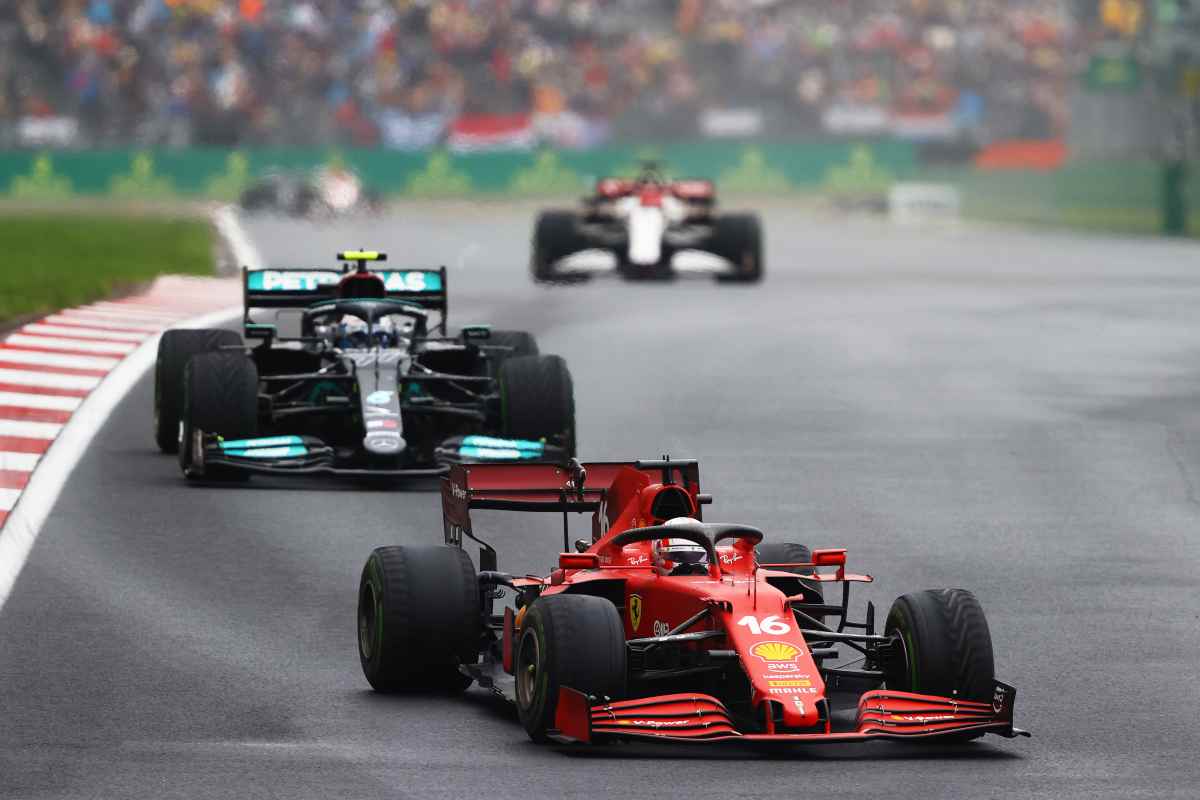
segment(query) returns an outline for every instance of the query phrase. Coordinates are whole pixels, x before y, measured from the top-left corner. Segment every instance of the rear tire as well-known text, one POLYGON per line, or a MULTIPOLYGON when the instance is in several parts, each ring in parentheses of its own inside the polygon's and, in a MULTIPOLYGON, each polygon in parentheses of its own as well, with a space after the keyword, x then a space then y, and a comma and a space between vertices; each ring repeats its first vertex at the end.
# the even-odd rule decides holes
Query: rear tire
POLYGON ((481 630, 478 577, 469 556, 459 548, 446 546, 394 546, 375 549, 364 566, 360 583, 358 606, 358 635, 360 663, 368 683, 378 692, 420 691, 462 692, 473 680, 458 670, 458 665, 477 662, 481 630))
POLYGON ((208 466, 202 475, 196 474, 193 465, 193 452, 196 430, 232 439, 252 438, 258 434, 258 372, 255 362, 243 353, 223 351, 197 354, 188 363, 184 371, 183 388, 184 402, 181 420, 179 450, 180 465, 186 477, 213 481, 226 480, 248 480, 249 473, 208 466))
POLYGON ((718 275, 718 280, 724 282, 736 282, 747 283, 761 281, 764 267, 763 262, 761 224, 757 214, 729 214, 718 216, 715 221, 710 247, 712 252, 732 262, 734 269, 731 273, 718 275))
POLYGON ((499 387, 501 399, 501 415, 503 434, 511 438, 548 441, 564 448, 569 458, 576 454, 575 409, 572 378, 564 359, 556 355, 509 357, 499 369, 499 387))
MULTIPOLYGON (((810 563, 812 559, 811 550, 805 545, 788 542, 770 542, 759 544, 755 549, 758 564, 810 563)), ((824 603, 823 591, 819 582, 811 580, 800 580, 800 584, 807 601, 813 603, 824 603)), ((814 568, 788 567, 777 569, 784 572, 789 572, 799 575, 814 575, 814 568)), ((823 619, 824 614, 809 614, 819 620, 823 619)))
POLYGON ((983 702, 991 700, 994 687, 993 650, 987 621, 978 600, 971 592, 961 589, 924 590, 904 595, 894 602, 886 620, 885 635, 896 635, 902 644, 903 657, 895 658, 885 665, 886 685, 891 689, 983 702))
POLYGON ((156 362, 154 388, 154 430, 156 442, 162 453, 173 454, 178 451, 179 425, 184 401, 183 384, 184 370, 188 362, 194 355, 217 350, 224 347, 243 347, 242 337, 234 331, 219 329, 195 329, 191 330, 169 330, 163 333, 159 342, 156 362))
POLYGON ((530 738, 537 743, 546 741, 548 733, 554 726, 560 687, 568 687, 592 696, 616 699, 623 697, 626 689, 627 671, 624 627, 616 607, 609 600, 589 595, 560 594, 537 599, 528 609, 519 634, 514 664, 518 715, 530 738))
POLYGON ((538 282, 558 282, 564 279, 556 274, 554 268, 557 261, 583 248, 583 241, 577 229, 578 214, 571 211, 553 210, 540 213, 537 218, 534 230, 531 254, 531 270, 534 280, 538 282))

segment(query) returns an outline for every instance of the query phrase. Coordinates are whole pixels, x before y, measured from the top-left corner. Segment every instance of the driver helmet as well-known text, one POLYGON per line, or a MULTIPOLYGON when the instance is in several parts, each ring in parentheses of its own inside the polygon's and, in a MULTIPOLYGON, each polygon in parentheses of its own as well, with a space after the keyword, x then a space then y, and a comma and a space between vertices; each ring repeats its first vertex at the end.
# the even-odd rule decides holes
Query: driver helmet
MULTIPOLYGON (((669 561, 676 565, 706 565, 708 560, 705 548, 688 539, 669 538, 656 541, 654 547, 656 562, 669 561)), ((688 528, 700 531, 704 530, 703 522, 690 517, 675 517, 663 524, 670 527, 688 528)))
POLYGON ((336 328, 335 341, 337 346, 343 349, 364 348, 369 345, 369 326, 364 320, 352 315, 344 315, 336 328))

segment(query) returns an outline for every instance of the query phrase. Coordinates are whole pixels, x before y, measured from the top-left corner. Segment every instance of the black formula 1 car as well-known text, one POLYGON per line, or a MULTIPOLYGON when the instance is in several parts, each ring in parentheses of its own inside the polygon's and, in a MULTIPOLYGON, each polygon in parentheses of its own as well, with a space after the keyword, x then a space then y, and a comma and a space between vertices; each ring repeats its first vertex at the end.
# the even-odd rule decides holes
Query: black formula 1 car
POLYGON ((326 167, 311 171, 270 171, 242 191, 239 204, 245 211, 282 214, 294 217, 319 219, 362 212, 376 212, 382 207, 382 198, 378 192, 368 187, 356 173, 344 168, 326 167))
POLYGON ((764 271, 761 226, 758 216, 750 213, 717 214, 715 186, 708 180, 667 180, 655 163, 646 163, 635 179, 607 177, 598 181, 594 194, 584 199, 582 210, 547 210, 537 217, 532 244, 531 271, 536 282, 570 282, 609 272, 630 279, 663 279, 686 273, 711 274, 721 281, 752 282, 760 280, 764 271))
POLYGON ((249 348, 236 332, 224 330, 172 330, 160 342, 155 380, 155 436, 163 452, 176 452, 187 478, 210 480, 245 478, 251 473, 368 476, 413 476, 442 474, 455 462, 561 459, 575 452, 574 384, 563 358, 539 353, 535 339, 527 332, 491 330, 488 326, 467 326, 456 336, 447 335, 446 269, 373 271, 366 265, 387 259, 384 253, 355 251, 338 254, 343 270, 310 269, 243 271, 246 338, 259 341, 249 348), (286 316, 299 325, 299 336, 279 335, 286 316))

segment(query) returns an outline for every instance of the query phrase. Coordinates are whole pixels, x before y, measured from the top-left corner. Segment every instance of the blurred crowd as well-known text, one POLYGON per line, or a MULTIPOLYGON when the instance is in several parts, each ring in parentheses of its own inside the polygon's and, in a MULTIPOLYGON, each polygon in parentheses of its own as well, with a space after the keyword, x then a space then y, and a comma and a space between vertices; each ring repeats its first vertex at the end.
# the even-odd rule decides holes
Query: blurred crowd
POLYGON ((452 139, 524 146, 540 140, 574 148, 616 140, 688 136, 806 136, 844 132, 975 139, 1054 137, 1064 128, 1074 29, 1062 0, 1 0, 0 5, 0 126, 9 143, 59 137, 83 146, 354 145, 420 149, 452 139))

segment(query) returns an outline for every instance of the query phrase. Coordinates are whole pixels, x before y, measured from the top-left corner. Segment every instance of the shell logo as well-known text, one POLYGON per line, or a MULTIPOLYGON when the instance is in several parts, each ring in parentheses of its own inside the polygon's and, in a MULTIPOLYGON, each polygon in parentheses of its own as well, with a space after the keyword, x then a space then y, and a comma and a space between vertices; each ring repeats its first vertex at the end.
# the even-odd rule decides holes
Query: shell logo
POLYGON ((793 662, 800 654, 800 649, 789 643, 775 641, 759 642, 751 648, 751 653, 767 662, 793 662))

